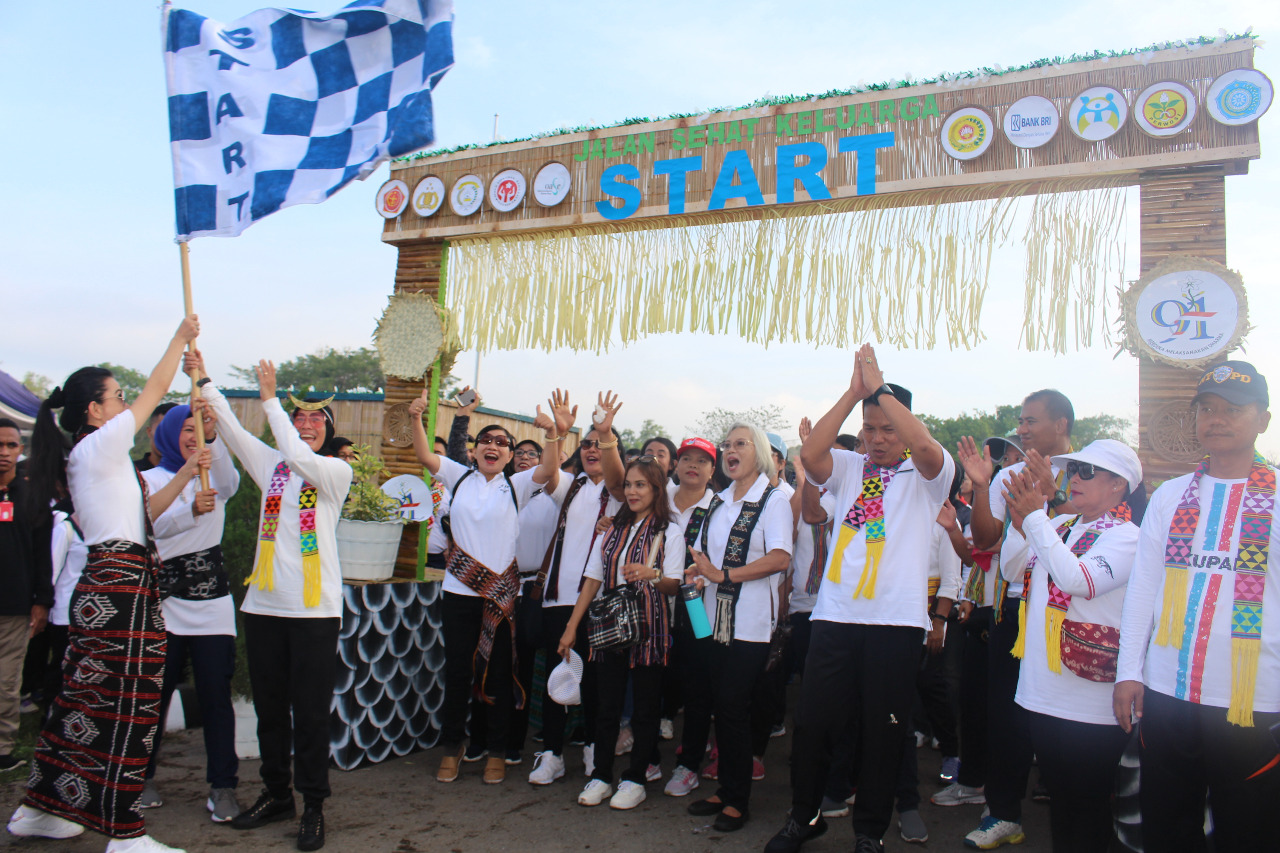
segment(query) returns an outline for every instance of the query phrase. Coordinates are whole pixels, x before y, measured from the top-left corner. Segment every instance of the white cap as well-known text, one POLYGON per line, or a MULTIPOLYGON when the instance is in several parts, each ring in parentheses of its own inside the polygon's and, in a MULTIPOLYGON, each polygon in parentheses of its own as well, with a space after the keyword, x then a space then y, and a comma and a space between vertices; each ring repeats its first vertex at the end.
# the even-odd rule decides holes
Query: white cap
POLYGON ((551 672, 548 677, 547 686, 548 696, 557 703, 567 706, 581 704, 581 692, 580 688, 583 672, 583 661, 577 653, 571 650, 567 660, 562 660, 551 672))
POLYGON ((1088 463, 1124 478, 1127 482, 1130 490, 1136 489, 1142 480, 1142 469, 1140 461, 1135 451, 1121 441, 1110 439, 1100 439, 1092 442, 1080 451, 1054 456, 1051 461, 1060 467, 1064 467, 1069 460, 1088 463))

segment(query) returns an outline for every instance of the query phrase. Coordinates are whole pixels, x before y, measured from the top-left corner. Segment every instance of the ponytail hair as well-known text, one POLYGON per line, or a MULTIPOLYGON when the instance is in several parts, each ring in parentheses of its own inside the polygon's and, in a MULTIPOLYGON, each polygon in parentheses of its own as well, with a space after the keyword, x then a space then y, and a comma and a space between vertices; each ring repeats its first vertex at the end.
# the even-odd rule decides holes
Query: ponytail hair
POLYGON ((66 456, 71 446, 68 435, 76 436, 85 429, 87 408, 90 402, 101 402, 106 380, 113 374, 103 367, 83 367, 72 374, 43 401, 36 416, 31 442, 31 454, 27 462, 28 487, 26 491, 33 519, 42 517, 60 491, 66 492, 66 456), (55 424, 53 412, 61 409, 61 414, 55 424))

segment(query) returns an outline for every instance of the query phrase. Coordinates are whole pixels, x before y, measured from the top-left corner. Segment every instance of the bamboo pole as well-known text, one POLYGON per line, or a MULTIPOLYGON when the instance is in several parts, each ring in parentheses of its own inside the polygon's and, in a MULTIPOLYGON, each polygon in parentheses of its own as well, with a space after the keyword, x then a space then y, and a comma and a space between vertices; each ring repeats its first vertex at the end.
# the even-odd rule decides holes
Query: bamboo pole
MULTIPOLYGON (((437 415, 437 407, 441 372, 443 364, 443 356, 439 356, 431 371, 428 411, 427 436, 434 443, 437 415)), ((428 523, 419 524, 419 536, 416 577, 419 582, 425 580, 425 568, 429 535, 428 523)), ((436 296, 437 303, 442 304, 445 297, 448 241, 444 241, 441 253, 439 279, 436 296)), ((424 479, 431 485, 433 477, 428 469, 424 466, 422 471, 424 479)))
MULTIPOLYGON (((179 243, 184 303, 184 314, 188 316, 194 313, 189 257, 189 248, 187 240, 179 243)), ((202 416, 194 416, 194 424, 198 450, 205 448, 205 438, 202 416)), ((199 389, 197 383, 199 376, 198 371, 193 369, 189 375, 191 379, 191 397, 193 411, 195 401, 199 395, 199 389)), ((209 472, 202 467, 199 472, 201 491, 210 489, 209 472)), ((195 352, 195 344, 194 340, 188 343, 188 351, 195 352)))

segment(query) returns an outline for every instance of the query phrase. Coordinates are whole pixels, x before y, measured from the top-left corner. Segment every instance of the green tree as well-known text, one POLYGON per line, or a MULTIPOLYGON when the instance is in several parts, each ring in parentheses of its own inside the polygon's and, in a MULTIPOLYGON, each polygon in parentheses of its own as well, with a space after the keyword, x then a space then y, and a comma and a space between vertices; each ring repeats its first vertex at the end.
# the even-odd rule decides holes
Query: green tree
MULTIPOLYGON (((993 412, 972 411, 948 418, 923 414, 919 417, 943 447, 954 454, 958 441, 965 436, 971 436, 979 442, 990 436, 1005 436, 1016 429, 1021 407, 1013 405, 1001 405, 993 412)), ((1106 438, 1129 441, 1130 421, 1113 415, 1101 414, 1076 418, 1072 433, 1072 446, 1080 448, 1097 439, 1106 438)))
POLYGON ((36 373, 32 371, 28 371, 23 376, 22 383, 25 387, 37 396, 43 399, 47 397, 54 387, 51 379, 44 375, 36 373))
MULTIPOLYGON (((131 402, 141 393, 148 379, 148 374, 123 366, 105 362, 95 365, 109 370, 118 382, 127 400, 131 402)), ((190 395, 190 391, 170 391, 164 396, 165 401, 183 402, 187 401, 190 395)))
POLYGON ((626 448, 641 448, 643 442, 656 436, 664 436, 672 438, 669 432, 662 426, 653 420, 646 418, 638 430, 618 428, 619 437, 621 445, 626 448))
POLYGON ((717 444, 725 440, 732 426, 736 423, 752 424, 766 431, 778 431, 787 427, 788 422, 782 413, 782 406, 778 404, 767 404, 746 410, 732 410, 717 408, 704 412, 691 430, 693 434, 706 438, 717 444))
MULTIPOLYGON (((314 353, 286 361, 277 366, 277 380, 279 389, 300 392, 311 390, 319 392, 373 392, 383 388, 385 383, 376 350, 367 347, 339 350, 332 347, 322 347, 314 353)), ((252 388, 257 388, 257 377, 254 367, 231 366, 231 374, 241 383, 252 388)))

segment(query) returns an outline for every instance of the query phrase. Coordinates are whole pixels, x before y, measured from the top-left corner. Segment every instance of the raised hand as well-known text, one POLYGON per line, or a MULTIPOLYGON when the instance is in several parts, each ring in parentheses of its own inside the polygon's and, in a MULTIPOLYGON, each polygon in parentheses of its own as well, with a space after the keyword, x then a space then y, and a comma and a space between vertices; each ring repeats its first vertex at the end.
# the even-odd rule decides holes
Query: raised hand
POLYGON ((1044 500, 1032 475, 1024 469, 1008 478, 1004 491, 1006 502, 1013 523, 1021 530, 1023 520, 1031 513, 1043 508, 1044 500))
MULTIPOLYGON (((477 391, 476 395, 473 401, 465 405, 459 406, 456 416, 469 416, 473 414, 483 400, 477 391)), ((455 397, 455 399, 470 390, 472 386, 465 386, 455 397)))
POLYGON ((575 423, 578 410, 577 405, 571 405, 568 392, 561 389, 555 389, 552 396, 548 401, 549 408, 552 414, 556 431, 560 435, 566 435, 575 423))
POLYGON ((803 417, 800 421, 798 429, 802 446, 807 440, 812 431, 812 423, 808 417, 803 417))
POLYGON ((183 373, 189 375, 194 371, 196 372, 196 379, 207 375, 202 352, 198 349, 192 349, 183 352, 183 373))
POLYGON ((205 441, 213 440, 216 436, 217 416, 212 406, 205 400, 201 397, 194 397, 192 400, 192 407, 193 413, 201 413, 205 441))
POLYGON ((259 361, 255 369, 258 378, 260 395, 261 400, 265 401, 275 398, 277 389, 276 374, 276 369, 272 361, 263 359, 259 361))
POLYGON ((611 391, 599 392, 595 416, 593 416, 593 422, 597 431, 603 437, 610 433, 616 413, 621 409, 622 403, 618 401, 618 395, 611 391))
POLYGON ((1030 472, 1035 481, 1037 487, 1044 499, 1051 499, 1057 489, 1056 480, 1049 460, 1033 449, 1027 449, 1025 456, 1026 465, 1025 470, 1030 472))
POLYGON ((866 398, 870 392, 871 388, 867 386, 864 377, 864 365, 869 361, 865 351, 868 345, 864 345, 856 352, 853 372, 850 383, 850 391, 854 398, 859 401, 866 398))
POLYGON ((536 414, 533 423, 535 428, 544 430, 548 441, 553 440, 557 434, 557 430, 556 423, 550 415, 542 411, 541 407, 539 404, 536 408, 536 414))
POLYGON ((184 318, 174 335, 185 344, 189 344, 198 337, 200 329, 198 315, 194 314, 190 314, 184 318))
POLYGON ((429 402, 429 389, 424 387, 420 397, 416 398, 410 402, 408 409, 410 413, 420 418, 426 412, 429 402))
POLYGON ((983 445, 980 451, 972 436, 966 436, 961 438, 957 444, 957 458, 965 472, 969 477, 975 491, 989 487, 994 471, 995 465, 987 445, 983 445))
POLYGON ((867 395, 873 392, 884 384, 884 377, 873 347, 869 344, 865 344, 860 351, 861 361, 863 366, 862 377, 867 395))

